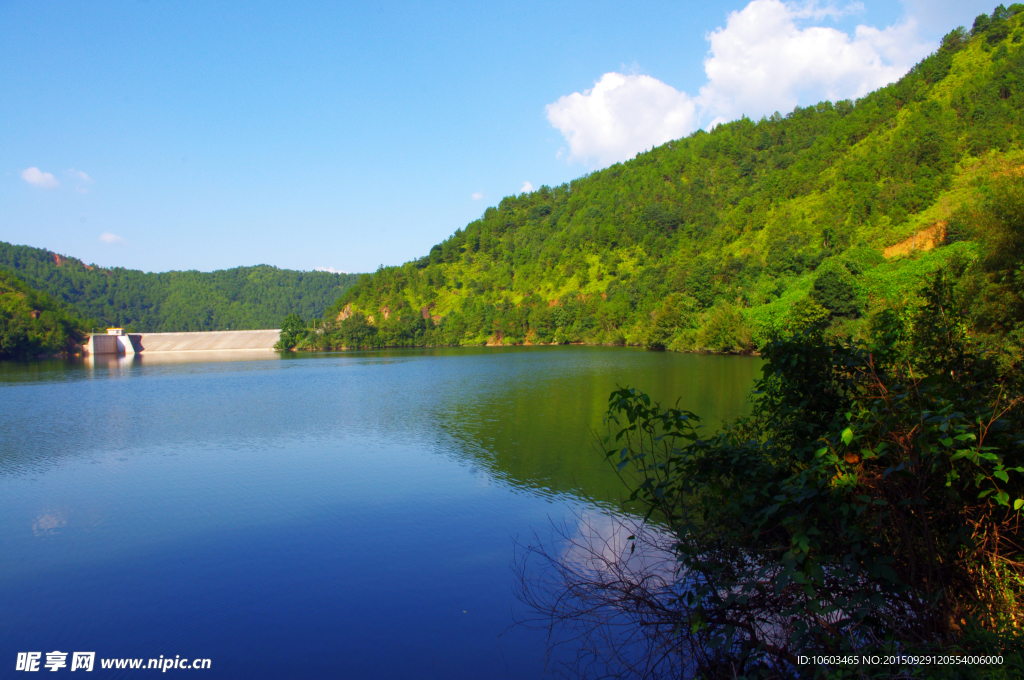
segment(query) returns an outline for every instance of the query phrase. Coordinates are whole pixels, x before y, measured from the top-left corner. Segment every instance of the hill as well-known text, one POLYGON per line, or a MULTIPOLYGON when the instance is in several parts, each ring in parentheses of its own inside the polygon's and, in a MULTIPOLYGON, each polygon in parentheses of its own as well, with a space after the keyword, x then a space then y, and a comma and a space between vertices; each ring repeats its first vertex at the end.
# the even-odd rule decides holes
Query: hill
POLYGON ((508 197, 418 260, 363 276, 312 327, 296 306, 281 344, 303 348, 572 342, 641 344, 683 350, 751 351, 776 329, 826 319, 837 332, 855 335, 880 306, 907 303, 928 273, 950 265, 984 293, 972 306, 976 323, 996 333, 1019 332, 1021 293, 1012 273, 1017 264, 992 259, 1006 228, 997 216, 1021 180, 1024 96, 1021 4, 979 17, 971 31, 957 29, 945 37, 940 48, 897 82, 855 101, 826 102, 757 121, 743 118, 662 146, 561 186, 508 197))
POLYGON ((73 351, 75 344, 84 339, 84 324, 50 296, 33 290, 9 272, 0 270, 0 359, 33 357, 42 354, 58 354, 73 351))
POLYGON ((212 272, 178 271, 151 273, 121 268, 103 268, 45 250, 0 242, 0 271, 8 269, 36 290, 43 291, 65 303, 93 326, 121 326, 137 331, 156 332, 234 330, 277 328, 288 313, 296 311, 307 316, 317 316, 359 279, 357 275, 285 270, 266 265, 221 270, 212 272))

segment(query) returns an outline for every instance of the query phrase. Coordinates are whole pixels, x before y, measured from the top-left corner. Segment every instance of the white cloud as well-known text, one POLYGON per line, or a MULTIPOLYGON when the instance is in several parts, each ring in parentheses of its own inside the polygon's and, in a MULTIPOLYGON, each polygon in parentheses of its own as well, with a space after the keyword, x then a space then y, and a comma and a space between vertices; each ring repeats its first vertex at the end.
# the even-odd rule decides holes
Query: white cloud
POLYGON ((915 20, 908 19, 882 30, 864 25, 858 26, 852 36, 834 28, 819 26, 800 27, 800 23, 810 20, 820 20, 839 14, 834 10, 818 8, 815 3, 800 5, 773 0, 753 0, 744 9, 729 14, 726 26, 708 34, 709 54, 704 63, 709 82, 701 88, 698 100, 702 108, 702 118, 712 125, 746 115, 755 119, 775 111, 788 112, 801 103, 806 105, 820 101, 859 97, 898 79, 918 60, 934 49, 935 45, 918 40, 915 20))
POLYGON ((525 181, 520 189, 520 193, 531 193, 534 189, 533 185, 529 181, 525 181))
POLYGON ((476 192, 471 195, 472 200, 479 200, 483 199, 483 193, 481 192, 476 192))
MULTIPOLYGON (((650 76, 606 72, 592 89, 564 96, 546 107, 548 121, 562 133, 571 148, 567 160, 603 166, 626 159, 653 146, 681 137, 701 126, 708 128, 744 115, 756 119, 777 111, 788 112, 798 105, 810 105, 820 101, 860 97, 903 76, 911 66, 938 46, 919 37, 917 20, 909 13, 902 21, 883 29, 861 25, 851 35, 835 28, 813 25, 864 9, 858 2, 840 10, 832 6, 820 7, 814 0, 801 4, 772 0, 752 0, 741 10, 729 13, 725 26, 708 34, 709 50, 704 64, 707 81, 696 98, 650 76)), ((910 8, 919 0, 904 0, 910 8)))
POLYGON ((34 186, 41 188, 55 188, 59 186, 59 182, 56 179, 53 174, 41 171, 38 167, 31 167, 21 171, 21 176, 25 181, 34 186))
POLYGON ((67 170, 65 174, 69 176, 85 183, 90 184, 94 183, 94 181, 88 174, 83 171, 76 170, 73 168, 67 170))
POLYGON ((628 75, 612 72, 604 74, 592 89, 564 96, 546 107, 548 121, 563 134, 570 146, 569 160, 604 165, 624 160, 644 150, 692 132, 697 126, 696 108, 692 97, 648 75, 628 75))
POLYGON ((349 272, 334 269, 333 267, 315 267, 314 271, 326 272, 334 274, 346 274, 349 272))
POLYGON ((122 242, 125 240, 123 238, 110 232, 105 232, 99 236, 99 240, 105 243, 110 244, 122 242))

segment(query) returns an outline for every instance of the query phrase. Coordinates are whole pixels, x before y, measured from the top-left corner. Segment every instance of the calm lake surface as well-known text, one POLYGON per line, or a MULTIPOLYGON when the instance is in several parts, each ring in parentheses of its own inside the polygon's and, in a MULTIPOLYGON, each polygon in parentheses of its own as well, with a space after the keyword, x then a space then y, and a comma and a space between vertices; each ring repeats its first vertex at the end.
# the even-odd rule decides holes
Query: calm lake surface
POLYGON ((602 347, 519 347, 281 356, 276 354, 154 355, 130 359, 0 365, 0 678, 12 675, 19 652, 96 651, 96 677, 147 676, 156 671, 100 670, 99 658, 209 657, 210 671, 168 670, 169 675, 253 678, 539 678, 552 673, 543 633, 512 624, 524 611, 513 595, 516 543, 552 535, 552 525, 621 508, 622 487, 593 444, 612 389, 630 385, 700 414, 712 426, 747 411, 746 395, 759 373, 760 359, 691 355, 602 347))

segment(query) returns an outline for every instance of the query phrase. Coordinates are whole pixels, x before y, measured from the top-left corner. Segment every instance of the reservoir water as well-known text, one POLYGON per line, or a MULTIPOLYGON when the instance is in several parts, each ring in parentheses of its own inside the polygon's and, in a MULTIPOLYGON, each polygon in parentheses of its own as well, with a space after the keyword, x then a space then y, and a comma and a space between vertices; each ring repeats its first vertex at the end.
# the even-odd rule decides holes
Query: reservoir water
POLYGON ((754 358, 690 355, 601 347, 517 347, 307 355, 247 354, 139 356, 131 360, 0 363, 0 677, 13 676, 18 652, 41 652, 40 671, 50 651, 66 652, 69 673, 73 651, 95 651, 95 677, 152 676, 155 670, 100 669, 101 658, 209 658, 208 671, 170 669, 166 673, 207 678, 538 678, 548 676, 568 647, 549 655, 543 632, 513 625, 523 606, 513 596, 515 545, 549 535, 551 527, 620 508, 624 488, 594 446, 611 390, 629 385, 700 414, 712 427, 747 411, 746 395, 759 375, 760 361, 754 358))

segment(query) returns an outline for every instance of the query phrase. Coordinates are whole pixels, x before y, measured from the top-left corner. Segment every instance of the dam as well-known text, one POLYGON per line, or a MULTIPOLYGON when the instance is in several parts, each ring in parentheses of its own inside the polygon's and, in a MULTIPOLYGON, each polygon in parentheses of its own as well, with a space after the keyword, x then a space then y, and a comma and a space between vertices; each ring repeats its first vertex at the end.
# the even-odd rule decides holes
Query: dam
POLYGON ((83 345, 84 353, 88 355, 132 355, 140 353, 229 351, 236 350, 271 350, 280 337, 280 329, 228 331, 149 333, 125 333, 121 328, 109 328, 105 334, 92 334, 83 345))

